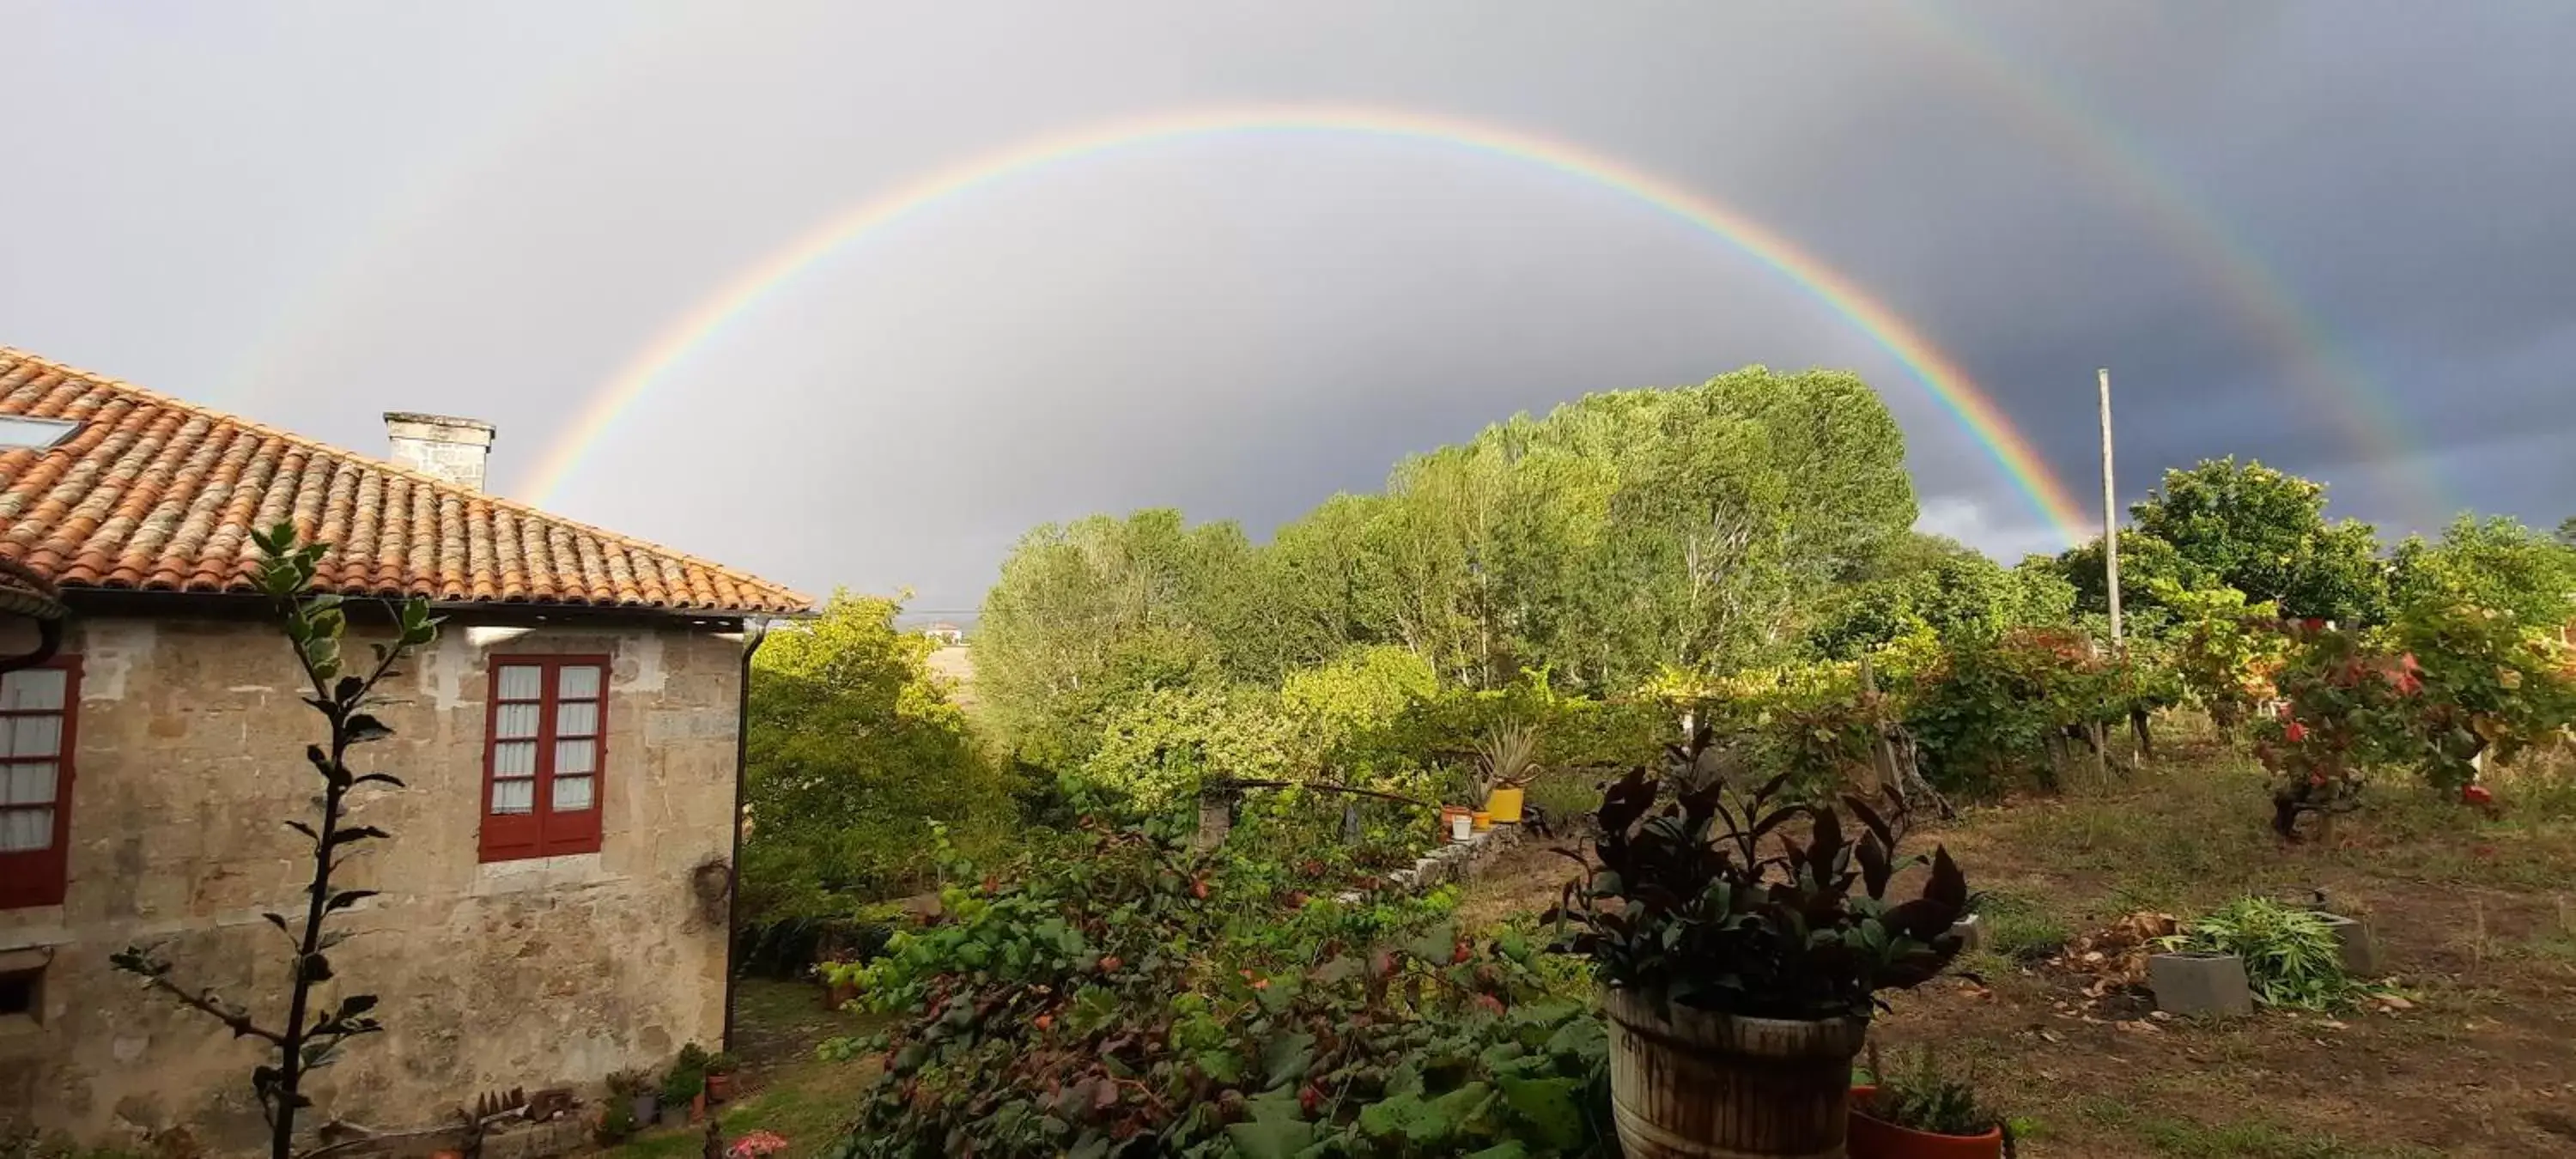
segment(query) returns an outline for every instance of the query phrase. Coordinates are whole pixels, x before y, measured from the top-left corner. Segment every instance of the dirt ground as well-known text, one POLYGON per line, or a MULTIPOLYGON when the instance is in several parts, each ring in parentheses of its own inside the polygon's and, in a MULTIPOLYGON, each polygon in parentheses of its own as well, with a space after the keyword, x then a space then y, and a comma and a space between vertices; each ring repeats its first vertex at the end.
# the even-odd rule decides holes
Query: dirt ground
MULTIPOLYGON (((2072 786, 2066 795, 1971 810, 1954 822, 1924 826, 1908 844, 1915 852, 1946 844, 1977 890, 1996 895, 1995 946, 1960 963, 1974 977, 1948 977, 1895 996, 1872 1033, 1888 1049, 1930 1047, 1945 1064, 1968 1070, 1996 1109, 2018 1121, 2023 1156, 2576 1156, 2576 778, 2567 771, 2490 777, 2505 814, 2493 820, 2415 789, 2395 788, 2342 822, 2332 843, 2284 847, 2271 835, 2259 771, 2234 750, 2204 735, 2169 743, 2148 771, 2072 786), (2156 1018, 2145 992, 2109 983, 2057 946, 2140 910, 2188 916, 2247 892, 2292 893, 2316 888, 2373 927, 2396 1000, 2329 1015, 2271 1012, 2217 1023, 2156 1018)), ((1573 865, 1533 849, 1471 884, 1462 908, 1469 920, 1491 920, 1548 907, 1573 865)))

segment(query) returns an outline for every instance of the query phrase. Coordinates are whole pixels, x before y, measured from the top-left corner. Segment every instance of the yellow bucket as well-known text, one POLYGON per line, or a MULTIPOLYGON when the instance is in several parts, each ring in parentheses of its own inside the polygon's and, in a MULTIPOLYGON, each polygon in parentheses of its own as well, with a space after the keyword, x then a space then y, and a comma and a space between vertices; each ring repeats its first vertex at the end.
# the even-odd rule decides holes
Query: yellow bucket
POLYGON ((1498 824, 1516 824, 1522 821, 1525 789, 1517 787, 1495 789, 1490 793, 1484 809, 1490 814, 1492 822, 1498 824))

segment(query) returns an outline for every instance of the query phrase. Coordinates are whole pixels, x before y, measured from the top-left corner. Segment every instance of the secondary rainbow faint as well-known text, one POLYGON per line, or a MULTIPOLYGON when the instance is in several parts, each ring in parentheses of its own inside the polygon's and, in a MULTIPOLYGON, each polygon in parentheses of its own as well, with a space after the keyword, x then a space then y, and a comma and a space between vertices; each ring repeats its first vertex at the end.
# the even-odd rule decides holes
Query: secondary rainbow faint
POLYGON ((1956 6, 1916 0, 1886 10, 1906 18, 1923 43, 1950 57, 1959 76, 1993 93, 1994 102, 2056 149, 2085 163, 2108 179, 2103 183, 2160 227, 2235 307, 2236 315, 2287 363, 2289 384, 2306 396, 2311 417, 2337 427, 2355 453, 2401 476, 2390 496, 2417 527, 2439 528, 2459 505, 2412 436, 2392 393, 2373 379, 2317 315, 2303 305, 2282 277, 2260 258, 2256 249, 2185 188, 2121 124, 2090 107, 2071 86, 2046 74, 2035 61, 2015 57, 1973 17, 1956 6))
POLYGON ((1883 346, 1983 448, 2035 511, 2070 544, 2083 541, 2094 521, 2003 412, 1950 356, 1863 288, 1769 228, 1714 199, 1569 143, 1463 119, 1366 108, 1265 107, 1176 113, 1115 121, 1043 137, 975 157, 859 203, 764 256, 674 320, 595 392, 543 455, 518 493, 531 504, 546 505, 623 414, 675 365, 759 302, 834 252, 939 201, 997 181, 1104 152, 1182 139, 1257 132, 1353 134, 1433 143, 1513 159, 1615 189, 1714 235, 1790 280, 1883 346))

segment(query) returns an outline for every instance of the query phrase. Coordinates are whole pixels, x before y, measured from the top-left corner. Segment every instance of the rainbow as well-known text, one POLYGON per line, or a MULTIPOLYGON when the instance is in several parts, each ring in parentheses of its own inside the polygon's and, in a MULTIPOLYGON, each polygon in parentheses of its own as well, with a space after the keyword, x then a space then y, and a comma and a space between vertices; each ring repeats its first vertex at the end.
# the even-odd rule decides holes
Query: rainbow
POLYGON ((1945 352, 1860 286, 1760 223, 1706 196, 1569 144, 1461 119, 1372 109, 1298 107, 1197 111, 1124 120, 1039 139, 971 159, 858 204, 763 257, 668 326, 588 399, 573 422, 554 440, 518 493, 531 503, 546 504, 614 424, 661 376, 729 323, 821 259, 934 203, 1000 180, 1095 154, 1159 142, 1253 131, 1292 131, 1348 133, 1443 144, 1528 163, 1623 192, 1721 239, 1793 282, 1867 334, 1905 366, 1946 412, 1973 436, 2035 510, 2071 544, 2086 539, 2092 519, 1999 408, 1945 352))
POLYGON ((2034 62, 2015 59, 1967 13, 1926 3, 1896 5, 1930 46, 1950 56, 1963 77, 1991 91, 1995 106, 2017 116, 2060 151, 2080 159, 2105 177, 2107 185, 2163 231, 2199 264, 2211 283, 2235 305, 2239 318, 2290 367, 2289 383, 2306 397, 2314 415, 2341 428, 2341 435, 2359 456, 2400 474, 2391 498, 2418 528, 2439 528, 2458 501, 2411 440, 2408 422, 2391 391, 2371 378, 2320 318, 2305 307, 2250 243, 2174 180, 2134 136, 2087 105, 2070 86, 2045 74, 2034 62))

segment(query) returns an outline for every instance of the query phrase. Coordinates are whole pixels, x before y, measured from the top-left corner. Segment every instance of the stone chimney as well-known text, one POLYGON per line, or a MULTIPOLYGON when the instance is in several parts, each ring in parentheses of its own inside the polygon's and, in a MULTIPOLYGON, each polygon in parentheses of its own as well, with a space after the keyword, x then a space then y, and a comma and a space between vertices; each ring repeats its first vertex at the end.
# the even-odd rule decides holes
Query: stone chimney
POLYGON ((398 465, 478 491, 484 489, 486 462, 496 432, 492 424, 473 419, 390 411, 383 416, 389 437, 391 460, 398 465))

